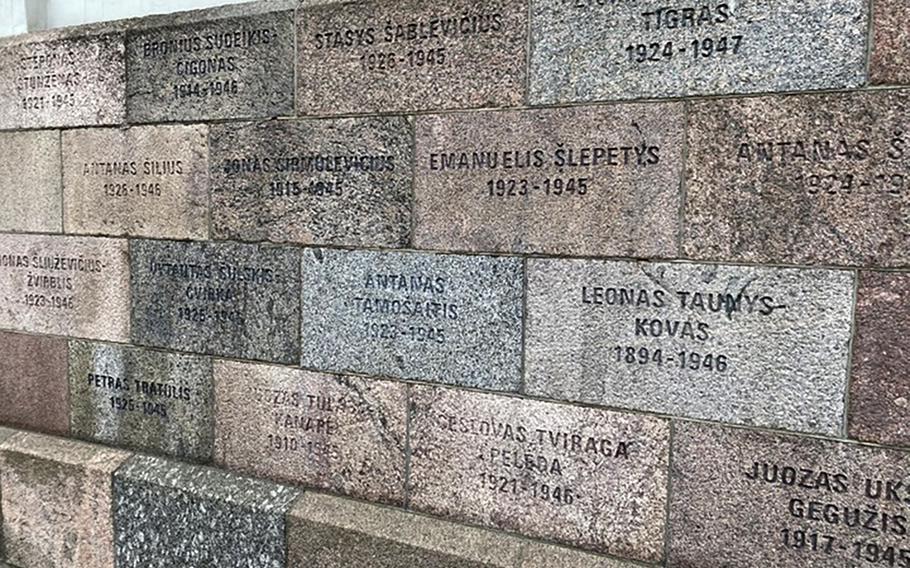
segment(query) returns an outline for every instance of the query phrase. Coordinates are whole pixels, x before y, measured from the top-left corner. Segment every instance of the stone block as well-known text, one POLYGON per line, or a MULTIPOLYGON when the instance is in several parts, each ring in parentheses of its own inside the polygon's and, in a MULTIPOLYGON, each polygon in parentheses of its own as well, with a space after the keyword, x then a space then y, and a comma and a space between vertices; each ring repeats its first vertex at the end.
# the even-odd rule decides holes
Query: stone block
POLYGON ((89 129, 63 132, 63 147, 67 149, 63 158, 63 194, 65 229, 67 233, 167 238, 174 239, 205 239, 208 235, 208 207, 209 199, 207 127, 203 125, 189 126, 153 126, 122 129, 89 129))
POLYGON ((62 338, 44 337, 0 332, 0 411, 0 423, 27 429, 65 435, 69 432, 69 392, 66 378, 67 368, 67 341, 62 338))
POLYGON ((255 241, 293 242, 304 244, 398 247, 408 244, 410 235, 412 191, 412 126, 408 119, 401 117, 376 117, 360 119, 287 121, 214 125, 211 132, 212 182, 212 229, 215 238, 255 241))
POLYGON ((121 345, 86 342, 72 340, 69 349, 69 384, 72 432, 74 436, 107 444, 199 461, 211 460, 214 434, 214 402, 211 361, 204 357, 180 355, 121 345))
POLYGON ((0 231, 23 232, 60 232, 62 228, 60 133, 56 131, 0 132, 0 202, 4 203, 0 211, 0 231))
POLYGON ((669 103, 518 111, 465 113, 418 117, 416 126, 415 243, 417 247, 450 250, 651 257, 676 257, 685 123, 681 104, 669 103))
POLYGON ((525 387, 528 394, 704 419, 836 435, 842 431, 851 333, 854 276, 846 271, 690 264, 560 259, 531 259, 528 263, 528 315, 526 349, 525 387))
POLYGON ((329 375, 277 367, 217 361, 214 368, 217 417, 216 462, 224 467, 247 474, 306 485, 370 500, 403 504, 407 429, 407 386, 402 383, 329 375))
POLYGON ((517 390, 520 377, 522 325, 523 269, 521 259, 412 253, 311 249, 303 252, 302 275, 302 367, 332 372, 349 372, 446 383, 495 390, 517 390))
POLYGON ((910 84, 910 28, 905 24, 910 17, 910 6, 904 0, 876 0, 872 4, 873 9, 872 24, 872 47, 870 63, 870 83, 875 84, 910 84))

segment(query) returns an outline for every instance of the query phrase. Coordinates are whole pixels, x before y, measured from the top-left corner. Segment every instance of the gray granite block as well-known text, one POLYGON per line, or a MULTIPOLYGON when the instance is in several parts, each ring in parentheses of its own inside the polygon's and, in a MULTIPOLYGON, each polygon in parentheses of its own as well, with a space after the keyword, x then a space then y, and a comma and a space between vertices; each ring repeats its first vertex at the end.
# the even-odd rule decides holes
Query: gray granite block
POLYGON ((60 232, 62 228, 62 215, 60 133, 56 131, 0 132, 0 203, 4 204, 0 210, 0 230, 22 232, 60 232))
POLYGON ((521 259, 512 258, 414 253, 310 249, 303 252, 302 271, 302 363, 304 367, 333 372, 352 372, 446 383, 495 390, 517 390, 520 376, 522 325, 523 268, 521 259))
POLYGON ((179 566, 242 566, 246 568, 284 568, 287 564, 285 516, 300 491, 286 487, 226 473, 216 469, 192 466, 156 458, 137 456, 128 461, 114 474, 113 489, 114 547, 118 568, 173 568, 179 566))

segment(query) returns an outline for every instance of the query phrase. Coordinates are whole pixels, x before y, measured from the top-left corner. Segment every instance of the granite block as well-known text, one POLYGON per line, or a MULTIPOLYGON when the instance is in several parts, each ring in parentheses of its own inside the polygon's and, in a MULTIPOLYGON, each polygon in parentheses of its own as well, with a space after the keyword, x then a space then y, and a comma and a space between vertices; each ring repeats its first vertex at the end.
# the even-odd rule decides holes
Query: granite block
POLYGON ((99 238, 2 234, 0 238, 0 327, 15 330, 122 342, 128 340, 130 328, 130 302, 128 246, 125 240, 99 238))
POLYGON ((137 455, 116 472, 113 483, 115 550, 118 568, 171 568, 179 566, 242 566, 246 568, 284 568, 286 564, 285 516, 300 491, 262 481, 240 477, 215 469, 194 466, 137 455))
POLYGON ((67 380, 67 343, 65 339, 0 332, 0 423, 32 430, 64 435, 69 434, 69 392, 67 380))
POLYGON ((872 4, 873 8, 872 23, 872 47, 870 63, 870 84, 910 84, 910 30, 906 23, 910 16, 910 4, 902 0, 875 0, 872 4))
POLYGON ((181 25, 138 30, 127 35, 127 63, 129 72, 127 90, 127 113, 131 122, 157 122, 276 116, 293 114, 294 108, 294 46, 295 38, 293 10, 232 18, 198 21, 181 25))
POLYGON ((502 252, 663 257, 676 257, 685 123, 682 104, 668 103, 500 112, 466 113, 419 117, 416 126, 415 219, 415 245, 422 248, 502 252))
POLYGON ((63 159, 64 226, 67 233, 137 236, 178 239, 205 239, 208 235, 208 207, 209 197, 207 127, 203 125, 189 126, 155 126, 120 129, 92 129, 63 132, 63 146, 67 149, 63 159))
POLYGON ((856 328, 853 349, 849 404, 849 432, 851 437, 865 441, 889 445, 910 446, 910 274, 860 271, 856 308, 856 328))
POLYGON ((133 341, 139 344, 221 356, 294 363, 299 360, 299 252, 288 248, 224 243, 194 243, 138 240, 131 242, 131 257, 134 325, 133 341))
POLYGON ((179 355, 128 346, 78 341, 72 340, 69 349, 69 383, 71 403, 71 426, 73 436, 112 445, 199 461, 209 461, 212 455, 214 432, 214 400, 211 362, 205 357, 179 355))
POLYGON ((413 131, 410 121, 402 116, 356 119, 286 121, 215 125, 211 131, 212 181, 212 230, 215 238, 334 245, 397 247, 408 244, 411 224, 413 131))
POLYGON ((302 366, 329 372, 349 372, 446 383, 495 390, 517 390, 520 378, 522 325, 523 269, 521 259, 412 253, 310 249, 303 252, 302 273, 302 366))
POLYGON ((2 529, 5 560, 23 568, 114 568, 111 481, 112 473, 131 455, 124 451, 29 433, 18 433, 0 444, 0 508, 3 512, 2 529))
POLYGON ((641 561, 659 562, 663 555, 663 538, 669 458, 669 422, 658 418, 488 394, 411 385, 410 441, 412 450, 410 477, 410 505, 413 509, 474 524, 519 532, 527 536, 565 543, 575 547, 641 561))
POLYGON ((859 87, 865 82, 867 3, 863 0, 755 0, 688 2, 677 0, 645 0, 630 2, 595 0, 540 0, 531 3, 530 100, 532 104, 722 94, 812 90, 859 87))
POLYGON ((365 0, 356 2, 302 5, 298 13, 298 39, 297 108, 299 114, 355 114, 359 113, 515 106, 522 102, 526 77, 527 5, 521 0, 457 0, 441 3, 430 0, 365 0))
POLYGON ((351 377, 335 376, 284 368, 217 361, 214 368, 217 429, 215 447, 216 462, 222 466, 245 474, 302 484, 373 501, 403 504, 407 429, 407 389, 406 384, 351 377))
POLYGON ((908 492, 906 480, 910 466, 910 454, 845 443, 690 423, 677 422, 674 431, 668 566, 683 568, 749 568, 771 566, 782 568, 856 568, 879 565, 901 565, 910 554, 906 541, 908 492))
POLYGON ((557 259, 529 259, 525 387, 529 394, 703 419, 836 435, 842 431, 851 332, 854 277, 849 271, 693 264, 557 259))
POLYGON ((58 131, 0 132, 0 202, 3 206, 0 210, 0 231, 27 232, 60 232, 62 228, 60 135, 58 131))
POLYGON ((903 91, 874 92, 747 98, 691 102, 686 206, 684 216, 683 255, 689 258, 765 263, 848 265, 885 267, 910 265, 910 171, 905 157, 910 149, 903 135, 910 130, 910 93, 903 91))
POLYGON ((125 117, 125 67, 123 34, 110 34, 21 43, 0 47, 0 129, 64 127, 121 124, 125 117))
POLYGON ((307 492, 297 500, 288 517, 289 565, 325 568, 407 568, 422 567, 445 568, 562 568, 566 566, 581 568, 632 568, 631 564, 523 539, 510 535, 452 523, 447 521, 390 508, 307 492))

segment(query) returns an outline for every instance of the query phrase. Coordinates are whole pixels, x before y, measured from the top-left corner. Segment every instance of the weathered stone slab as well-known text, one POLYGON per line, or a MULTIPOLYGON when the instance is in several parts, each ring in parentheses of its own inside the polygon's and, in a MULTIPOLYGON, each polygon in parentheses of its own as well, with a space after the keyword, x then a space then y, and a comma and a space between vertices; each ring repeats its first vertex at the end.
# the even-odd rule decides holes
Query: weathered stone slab
POLYGON ((219 361, 215 363, 215 388, 217 413, 216 462, 224 467, 256 476, 303 484, 374 501, 403 504, 407 429, 407 392, 405 384, 352 377, 334 376, 282 368, 219 361))
POLYGON ((669 566, 684 568, 752 568, 760 565, 787 568, 857 568, 876 565, 900 565, 909 554, 906 543, 907 509, 907 476, 910 469, 910 454, 844 443, 680 422, 675 425, 670 513, 669 566))
POLYGON ((127 56, 129 71, 127 94, 127 111, 131 122, 151 122, 275 116, 292 114, 294 110, 294 32, 293 11, 278 12, 150 29, 129 33, 127 37, 127 56))
POLYGON ((455 0, 441 4, 431 0, 372 0, 358 3, 330 3, 301 7, 298 16, 298 112, 302 114, 350 114, 382 111, 429 110, 486 107, 515 106, 522 102, 526 77, 527 5, 520 0, 455 0))
POLYGON ((0 328, 114 341, 128 341, 130 327, 129 271, 127 242, 122 240, 82 237, 54 237, 6 234, 0 236, 0 328))
POLYGON ((528 265, 528 322, 526 346, 526 392, 536 395, 713 420, 831 434, 842 431, 851 329, 854 279, 850 271, 586 260, 530 259, 528 265))
POLYGON ((910 274, 875 272, 861 272, 857 294, 856 316, 856 331, 853 346, 852 369, 849 403, 849 430, 851 437, 866 441, 910 447, 910 274))
POLYGON ((415 226, 416 247, 456 250, 598 255, 676 256, 684 131, 683 109, 680 104, 666 104, 583 107, 544 110, 450 114, 418 118, 416 127, 415 226))
POLYGON ((285 516, 300 491, 258 480, 239 477, 216 469, 190 466, 180 463, 137 455, 116 472, 113 483, 115 548, 118 568, 168 568, 178 566, 242 566, 252 568, 285 568, 286 564, 285 516))
POLYGON ((69 385, 72 408, 71 416, 72 434, 77 437, 139 450, 156 452, 198 461, 209 461, 212 455, 214 432, 212 368, 208 358, 165 353, 121 345, 71 341, 69 351, 69 385))
POLYGON ((0 411, 0 423, 33 430, 66 435, 69 431, 69 394, 67 380, 67 343, 65 339, 0 332, 0 411))
POLYGON ((203 125, 190 126, 154 126, 123 129, 95 129, 67 131, 63 133, 63 146, 67 149, 64 155, 63 182, 65 230, 70 233, 140 236, 180 239, 205 239, 208 235, 208 170, 207 127, 203 125))
POLYGON ((63 127, 118 124, 123 122, 125 113, 125 80, 124 42, 122 33, 84 37, 74 37, 42 42, 24 43, 0 48, 0 129, 63 127))
POLYGON ((691 3, 674 0, 647 0, 627 2, 596 0, 543 0, 532 4, 531 28, 530 101, 536 104, 734 93, 811 90, 856 87, 865 83, 867 4, 864 0, 749 0, 691 3))
POLYGON ((134 328, 133 341, 140 344, 214 355, 296 364, 299 358, 299 253, 289 248, 225 243, 191 243, 142 240, 131 242, 131 260, 134 328))
POLYGON ((408 119, 401 117, 378 117, 359 119, 288 121, 217 125, 212 128, 212 230, 215 238, 228 239, 364 246, 405 246, 410 236, 412 189, 412 126, 408 119))
POLYGON ((481 525, 516 531, 531 537, 563 542, 574 546, 637 560, 659 562, 662 556, 669 455, 669 423, 657 418, 433 387, 411 386, 411 448, 410 503, 414 509, 481 525))
POLYGON ((0 202, 3 206, 0 210, 0 231, 33 232, 60 232, 62 228, 60 135, 58 131, 0 132, 0 202))
POLYGON ((682 249, 685 257, 753 262, 808 263, 871 266, 910 265, 910 177, 906 157, 910 148, 902 133, 910 132, 910 92, 892 91, 719 100, 691 103, 687 191, 682 249))
POLYGON ((412 568, 418 566, 440 568, 561 568, 567 566, 582 568, 624 568, 632 565, 593 555, 530 541, 501 533, 458 524, 401 510, 307 492, 296 501, 288 519, 290 566, 317 566, 325 568, 412 568))
POLYGON ((0 444, 0 497, 2 513, 2 531, 7 561, 21 567, 73 567, 114 568, 111 483, 112 473, 131 455, 123 451, 35 434, 19 433, 0 444))
POLYGON ((520 378, 522 323, 523 270, 521 259, 387 252, 311 249, 303 251, 302 276, 302 367, 334 372, 350 372, 438 382, 496 390, 517 390, 520 378))
POLYGON ((872 49, 870 63, 870 82, 874 84, 910 84, 910 28, 905 24, 910 17, 910 6, 902 0, 876 0, 873 4, 872 39, 872 49))

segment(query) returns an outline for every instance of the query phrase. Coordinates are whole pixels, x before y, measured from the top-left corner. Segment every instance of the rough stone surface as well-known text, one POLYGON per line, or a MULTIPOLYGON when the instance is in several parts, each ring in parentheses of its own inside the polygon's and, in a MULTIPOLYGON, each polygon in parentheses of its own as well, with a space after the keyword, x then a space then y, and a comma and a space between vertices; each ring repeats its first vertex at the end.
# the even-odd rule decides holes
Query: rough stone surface
POLYGON ((842 430, 847 377, 854 279, 850 271, 586 260, 533 259, 528 262, 528 322, 526 346, 526 392, 535 395, 714 420, 836 435, 842 430))
POLYGON ((632 566, 618 561, 529 541, 505 534, 457 524, 400 510, 323 495, 308 493, 299 498, 289 515, 288 528, 289 561, 291 566, 317 566, 323 568, 411 568, 415 567, 454 568, 561 568, 567 566, 582 568, 620 568, 632 566))
POLYGON ((130 326, 130 306, 129 273, 127 242, 122 240, 81 237, 54 237, 5 234, 0 236, 0 328, 113 341, 128 341, 130 326))
POLYGON ((334 372, 351 372, 446 383, 496 390, 517 390, 520 378, 522 323, 523 270, 521 260, 516 258, 472 257, 435 254, 311 249, 303 252, 302 275, 302 367, 334 372))
POLYGON ((73 37, 55 40, 15 44, 0 48, 0 129, 62 127, 119 124, 123 121, 125 112, 125 77, 124 42, 122 33, 82 37, 73 37))
POLYGON ((60 134, 56 131, 0 132, 0 202, 3 206, 0 210, 0 231, 35 232, 60 232, 62 227, 61 200, 60 134))
POLYGON ((905 24, 910 17, 910 4, 902 0, 875 0, 873 5, 872 50, 870 64, 870 82, 874 84, 910 84, 910 28, 905 24))
POLYGON ((520 0, 455 0, 441 4, 432 0, 372 0, 302 7, 298 15, 298 112, 302 114, 349 114, 382 111, 419 110, 514 106, 522 102, 526 75, 527 4, 520 0))
POLYGON ((12 426, 64 435, 69 432, 69 393, 66 379, 67 367, 67 343, 65 339, 6 333, 0 332, 0 405, 0 422, 12 426))
POLYGON ((862 86, 865 79, 867 4, 864 0, 742 0, 735 2, 704 2, 699 4, 672 0, 647 0, 628 2, 541 0, 532 3, 530 77, 530 101, 535 104, 734 93, 811 90, 862 86))
POLYGON ((687 199, 684 220, 683 253, 686 257, 750 262, 811 263, 870 266, 910 266, 910 174, 906 157, 910 147, 903 135, 910 130, 910 94, 901 91, 718 100, 692 103, 690 115, 687 199))
POLYGON ((65 231, 71 233, 140 236, 179 239, 205 239, 208 235, 208 172, 207 127, 203 125, 190 126, 171 126, 137 127, 126 129, 97 129, 66 131, 63 135, 64 159, 63 182, 65 231))
POLYGON ((130 121, 146 122, 276 116, 294 114, 294 27, 292 10, 244 17, 201 22, 143 30, 128 35, 127 54, 129 77, 127 89, 127 110, 130 121))
POLYGON ((669 422, 657 418, 433 387, 411 386, 411 505, 414 509, 472 523, 517 531, 530 537, 547 539, 630 559, 657 562, 662 558, 669 452, 669 422))
POLYGON ((422 117, 416 122, 415 243, 418 247, 454 250, 597 255, 676 256, 684 131, 683 107, 679 104, 652 104, 456 114, 422 117))
POLYGON ((904 446, 910 446, 910 274, 861 272, 857 294, 856 316, 856 331, 853 348, 852 375, 850 386, 849 432, 852 437, 865 441, 904 446))
POLYGON ((682 568, 752 568, 763 565, 784 568, 850 568, 875 565, 869 558, 888 556, 892 546, 894 558, 907 557, 904 533, 906 526, 907 473, 910 468, 910 454, 843 443, 681 422, 675 425, 673 454, 669 557, 667 565, 682 568))
POLYGON ((35 434, 19 433, 0 444, 0 508, 3 514, 2 529, 6 560, 17 566, 49 568, 114 568, 111 484, 111 474, 131 455, 123 451, 35 434))
POLYGON ((176 355, 127 346, 77 341, 71 341, 69 349, 69 376, 72 434, 77 437, 144 451, 157 452, 192 460, 206 461, 211 460, 214 434, 212 372, 210 360, 203 357, 176 355))
POLYGON ((115 474, 113 483, 115 547, 118 568, 170 568, 178 566, 242 566, 246 568, 285 568, 286 562, 285 515, 300 492, 294 489, 229 474, 216 469, 196 467, 155 458, 136 456, 130 460, 115 474))
POLYGON ((401 117, 377 117, 360 119, 288 121, 220 125, 213 127, 211 138, 213 200, 212 227, 214 238, 340 245, 397 247, 409 243, 410 225, 413 129, 408 119, 401 117))
POLYGON ((196 243, 153 241, 131 241, 134 342, 149 346, 169 348, 206 354, 289 363, 299 360, 299 253, 289 248, 223 243, 196 243))
POLYGON ((407 387, 402 383, 328 375, 282 368, 219 361, 215 363, 215 386, 217 415, 216 462, 223 466, 246 474, 308 485, 369 500, 402 504, 404 500, 405 453, 407 430, 407 387))

